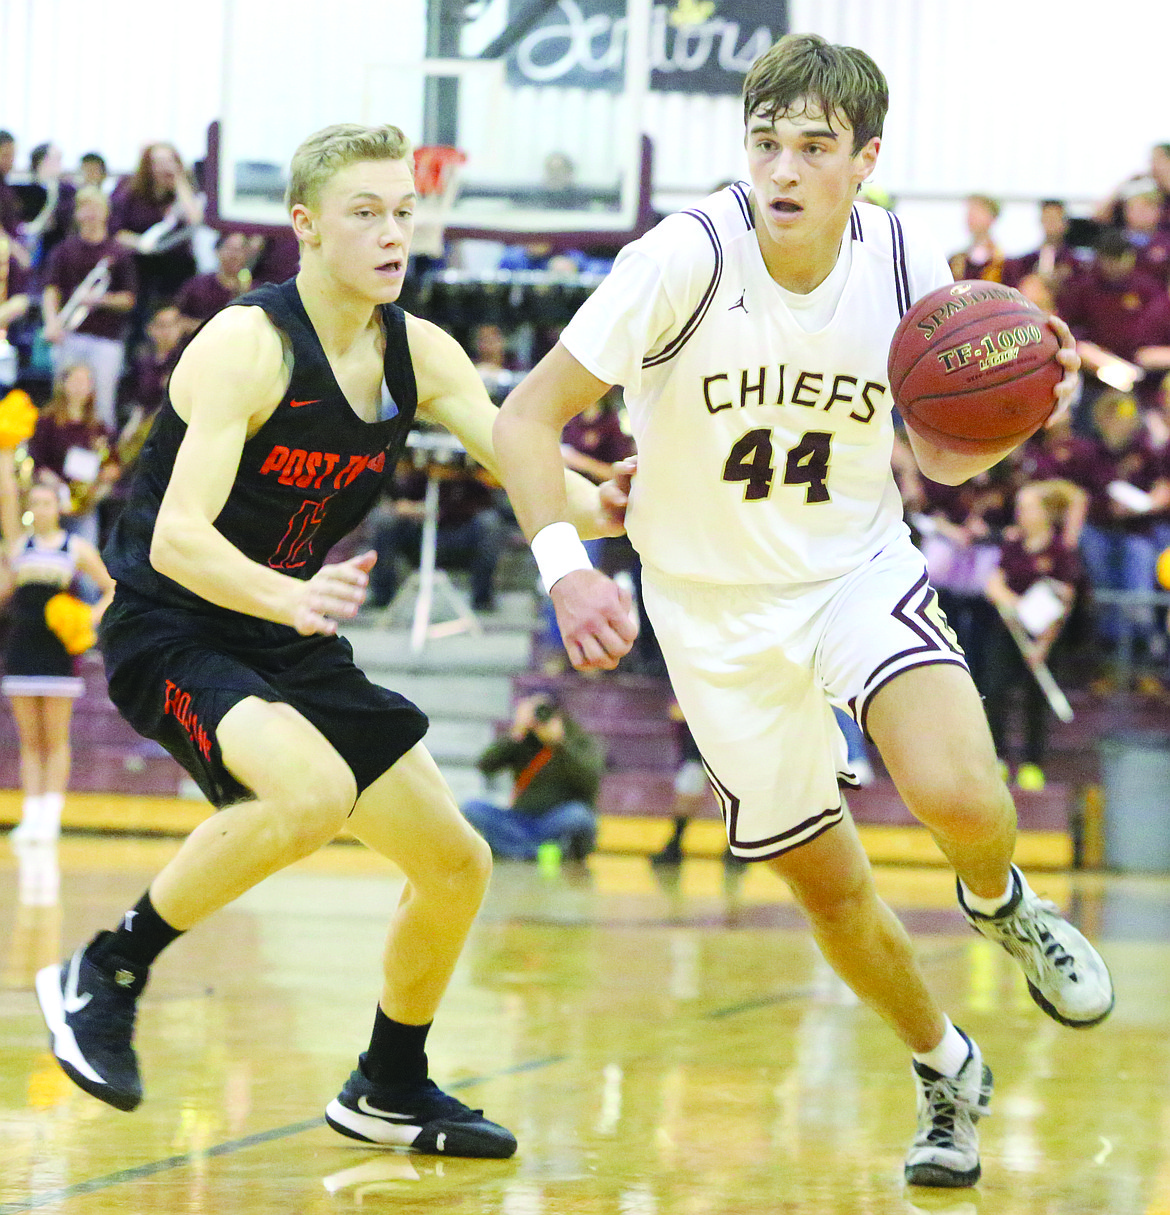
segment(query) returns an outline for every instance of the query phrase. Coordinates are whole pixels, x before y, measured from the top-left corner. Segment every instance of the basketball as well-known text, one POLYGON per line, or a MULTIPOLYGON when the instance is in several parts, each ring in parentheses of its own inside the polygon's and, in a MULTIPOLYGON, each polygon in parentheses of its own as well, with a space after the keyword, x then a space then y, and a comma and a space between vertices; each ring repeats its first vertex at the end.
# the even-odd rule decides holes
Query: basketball
POLYGON ((1065 373, 1055 356, 1061 345, 1045 314, 1016 289, 990 282, 960 281, 930 292, 906 313, 894 334, 888 358, 889 383, 893 398, 907 425, 924 438, 947 451, 967 455, 990 453, 1022 442, 1045 422, 1054 407, 1053 390, 1065 373))

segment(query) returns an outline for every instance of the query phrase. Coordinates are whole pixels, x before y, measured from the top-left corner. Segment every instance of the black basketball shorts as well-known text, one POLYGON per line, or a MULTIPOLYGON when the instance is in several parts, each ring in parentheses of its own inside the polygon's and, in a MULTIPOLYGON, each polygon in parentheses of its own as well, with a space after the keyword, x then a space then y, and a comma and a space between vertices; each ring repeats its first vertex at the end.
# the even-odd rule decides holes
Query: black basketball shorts
POLYGON ((301 636, 293 628, 236 613, 200 614, 154 603, 120 587, 100 623, 99 634, 111 699, 124 718, 143 736, 158 742, 185 768, 214 806, 223 807, 255 796, 224 767, 215 732, 226 713, 246 696, 289 705, 315 726, 350 766, 360 794, 424 737, 429 722, 423 712, 401 695, 370 682, 353 661, 352 646, 340 636, 301 636))

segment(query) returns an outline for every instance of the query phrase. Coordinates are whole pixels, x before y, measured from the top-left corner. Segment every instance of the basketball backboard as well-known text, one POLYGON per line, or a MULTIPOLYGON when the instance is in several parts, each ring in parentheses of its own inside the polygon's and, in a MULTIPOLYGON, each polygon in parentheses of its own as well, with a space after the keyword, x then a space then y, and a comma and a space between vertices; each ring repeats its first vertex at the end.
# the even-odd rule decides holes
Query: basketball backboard
POLYGON ((434 27, 439 4, 353 0, 336 16, 302 0, 282 4, 278 23, 268 0, 226 0, 226 54, 219 157, 218 210, 223 220, 251 223, 285 223, 283 196, 291 154, 306 134, 341 121, 398 124, 415 144, 451 144, 465 153, 458 190, 446 222, 456 229, 506 233, 629 232, 638 221, 643 127, 640 116, 649 76, 648 45, 652 0, 604 0, 605 13, 592 16, 590 51, 554 25, 529 32, 536 42, 515 38, 518 0, 469 0, 455 34, 434 27), (595 66, 606 65, 603 87, 544 82, 550 67, 540 48, 557 50, 558 40, 595 66), (439 45, 442 56, 425 53, 439 45))

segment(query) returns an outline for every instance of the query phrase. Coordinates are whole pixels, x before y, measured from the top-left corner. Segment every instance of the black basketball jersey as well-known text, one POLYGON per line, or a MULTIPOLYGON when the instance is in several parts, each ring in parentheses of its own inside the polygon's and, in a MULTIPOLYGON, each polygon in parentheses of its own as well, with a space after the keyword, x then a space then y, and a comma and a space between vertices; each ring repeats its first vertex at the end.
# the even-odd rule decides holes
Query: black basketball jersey
MULTIPOLYGON (((380 307, 385 336, 384 386, 381 419, 371 423, 359 419, 341 390, 302 303, 294 279, 278 285, 264 285, 230 304, 260 306, 292 346, 292 371, 287 390, 273 414, 244 445, 234 483, 214 527, 251 560, 305 581, 320 569, 330 548, 362 521, 392 477, 417 409, 417 388, 408 347, 405 313, 393 304, 380 307)), ((102 554, 118 585, 157 602, 203 611, 221 610, 152 568, 149 553, 156 518, 186 426, 170 404, 169 395, 156 417, 134 473, 130 494, 102 554)))

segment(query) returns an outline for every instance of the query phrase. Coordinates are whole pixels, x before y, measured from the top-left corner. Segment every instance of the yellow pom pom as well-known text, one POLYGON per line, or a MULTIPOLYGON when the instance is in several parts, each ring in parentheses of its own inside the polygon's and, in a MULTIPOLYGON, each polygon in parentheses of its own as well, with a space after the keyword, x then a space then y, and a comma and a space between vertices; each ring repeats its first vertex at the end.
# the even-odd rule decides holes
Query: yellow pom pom
POLYGON ((0 449, 13 449, 32 436, 35 428, 38 412, 29 395, 24 390, 14 389, 0 400, 0 449))
POLYGON ((93 628, 93 616, 91 607, 71 594, 61 592, 49 599, 45 606, 45 618, 47 626, 60 640, 69 654, 76 655, 84 652, 96 644, 96 635, 93 628))
POLYGON ((1158 582, 1163 589, 1170 590, 1170 547, 1162 552, 1158 558, 1156 566, 1156 573, 1158 582))

